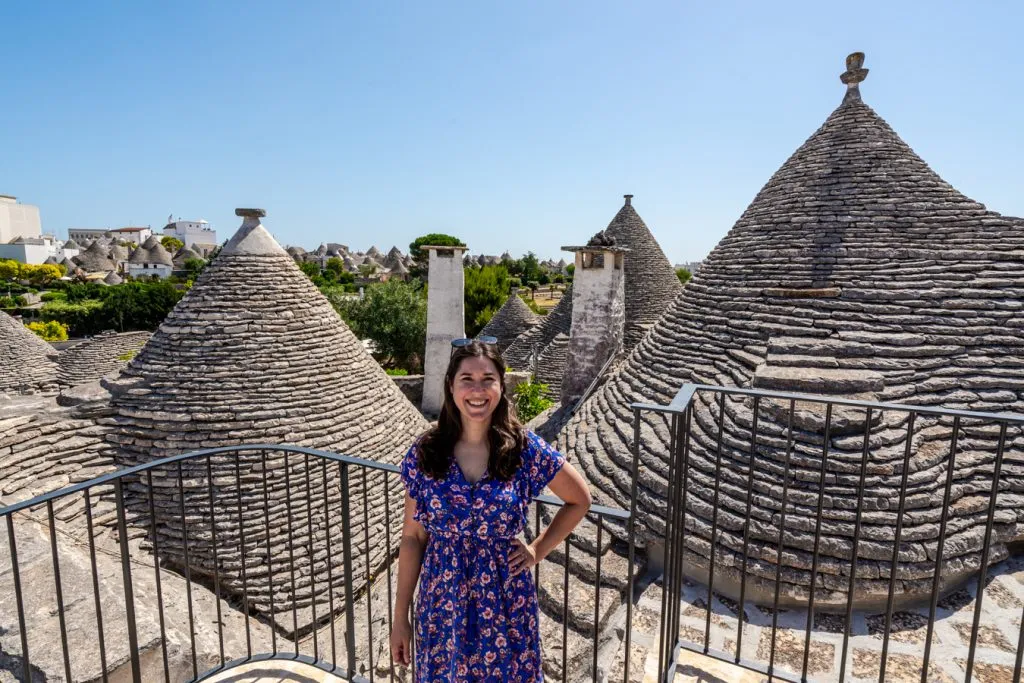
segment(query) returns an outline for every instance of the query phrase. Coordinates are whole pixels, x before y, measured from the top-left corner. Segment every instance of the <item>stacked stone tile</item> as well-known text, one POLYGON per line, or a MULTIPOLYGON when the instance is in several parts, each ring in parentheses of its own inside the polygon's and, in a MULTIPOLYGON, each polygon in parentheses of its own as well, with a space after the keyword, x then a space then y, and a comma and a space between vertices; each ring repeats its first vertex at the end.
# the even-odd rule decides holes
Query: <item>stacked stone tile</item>
MULTIPOLYGON (((509 367, 518 370, 538 372, 538 368, 532 366, 558 334, 568 335, 570 333, 572 317, 572 286, 565 290, 560 301, 547 315, 542 317, 540 323, 520 335, 506 350, 503 356, 509 367)), ((548 367, 545 371, 548 375, 557 375, 560 379, 564 364, 561 369, 548 367)))
MULTIPOLYGON (((564 428, 558 441, 590 483, 597 502, 629 507, 633 401, 668 403, 683 382, 757 387, 947 407, 1017 413, 1024 411, 1024 268, 1024 220, 1001 216, 958 192, 931 170, 859 96, 857 55, 852 55, 846 99, 772 177, 660 321, 564 428)), ((714 395, 701 395, 694 412, 687 494, 687 572, 702 580, 712 551, 716 558, 716 589, 737 593, 744 528, 750 528, 750 562, 746 573, 748 598, 770 602, 774 586, 785 459, 788 403, 762 401, 754 471, 751 521, 745 522, 752 408, 750 400, 726 400, 721 474, 715 479, 717 430, 722 421, 714 395), (719 530, 713 552, 710 539, 716 489, 719 530)), ((845 607, 865 424, 864 412, 836 409, 824 479, 820 475, 824 417, 819 407, 797 404, 781 573, 783 603, 803 604, 808 596, 818 493, 823 492, 824 507, 816 606, 845 607)), ((855 600, 860 607, 883 604, 889 581, 906 439, 906 413, 876 411, 872 419, 855 600)), ((898 600, 915 601, 931 592, 951 432, 950 419, 917 418, 903 535, 896 570, 898 600)), ((963 422, 957 456, 941 579, 944 590, 978 570, 998 429, 963 422)), ((665 420, 647 416, 641 432, 641 464, 637 500, 642 544, 663 534, 669 433, 665 420)), ((1009 428, 993 537, 992 560, 1007 556, 1007 543, 1022 538, 1024 488, 1019 429, 1009 428)))
POLYGON ((114 376, 127 366, 129 360, 146 342, 151 334, 147 332, 136 332, 118 333, 114 331, 106 331, 63 350, 58 357, 58 382, 63 386, 73 386, 96 381, 103 377, 114 376))
POLYGON ((18 320, 0 311, 0 394, 21 394, 55 390, 57 377, 56 350, 49 344, 30 331, 18 320))
MULTIPOLYGON (((130 465, 200 448, 255 443, 284 443, 325 449, 395 464, 427 424, 339 318, 336 312, 257 219, 262 210, 238 210, 246 218, 240 230, 208 266, 112 388, 118 419, 111 439, 119 448, 119 463, 130 465)), ((343 595, 338 466, 328 467, 327 478, 333 508, 325 515, 321 462, 290 456, 291 518, 288 514, 284 456, 271 451, 265 469, 258 454, 242 459, 243 515, 253 525, 245 533, 248 598, 253 608, 272 617, 283 631, 292 631, 291 607, 300 609, 300 630, 309 625, 312 600, 327 601, 327 567, 332 565, 336 596, 343 595), (301 532, 296 552, 296 590, 290 588, 288 529, 305 530, 310 517, 317 532, 311 560, 308 550, 309 535, 301 532), (264 474, 269 479, 271 548, 268 556, 262 494, 264 474), (325 543, 329 530, 335 553, 329 557, 325 543), (312 476, 312 491, 305 493, 307 471, 312 476), (271 609, 268 572, 275 592, 271 609)), ((357 469, 350 477, 356 582, 362 586, 369 558, 371 572, 389 558, 383 542, 385 496, 391 495, 392 511, 400 510, 401 494, 399 479, 373 472, 366 483, 357 469), (361 510, 364 491, 370 513, 368 530, 361 510), (363 539, 366 531, 374 541, 368 549, 363 539)), ((233 458, 212 459, 218 557, 222 588, 241 597, 242 587, 233 458)), ((214 569, 211 533, 205 462, 186 463, 186 508, 193 511, 187 521, 192 574, 209 576, 214 569)), ((166 562, 182 565, 182 527, 176 495, 176 471, 153 472, 160 551, 166 562)), ((141 482, 132 489, 143 502, 141 482)), ((318 604, 318 617, 326 617, 326 606, 318 604)))
POLYGON ((541 318, 531 310, 514 290, 503 305, 480 332, 481 335, 492 336, 498 339, 498 348, 503 353, 520 335, 540 322, 541 318))
POLYGON ((625 321, 623 348, 627 352, 637 345, 644 335, 661 316, 673 301, 680 290, 681 285, 674 269, 648 228, 631 204, 632 195, 625 195, 625 203, 603 232, 605 236, 614 240, 611 244, 630 249, 624 259, 625 321))
MULTIPOLYGON (((52 396, 5 402, 0 407, 0 506, 11 504, 100 476, 115 468, 112 450, 105 440, 107 428, 97 422, 96 417, 107 412, 104 408, 97 412, 94 405, 81 404, 71 408, 59 407, 52 396)), ((79 495, 62 500, 57 509, 57 518, 62 521, 69 521, 84 515, 84 501, 79 495)), ((113 521, 113 506, 104 501, 96 512, 98 526, 113 521)))

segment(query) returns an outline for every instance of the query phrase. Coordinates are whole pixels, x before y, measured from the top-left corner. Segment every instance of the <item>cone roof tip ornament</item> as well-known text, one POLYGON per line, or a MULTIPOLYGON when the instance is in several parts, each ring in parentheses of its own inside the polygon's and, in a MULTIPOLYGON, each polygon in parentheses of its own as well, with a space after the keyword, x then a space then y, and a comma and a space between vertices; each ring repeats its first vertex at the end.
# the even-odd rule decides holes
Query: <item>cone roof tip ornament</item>
POLYGON ((241 217, 250 217, 261 218, 266 216, 266 210, 261 208, 235 208, 235 215, 241 217))
POLYGON ((266 210, 259 208, 235 208, 235 215, 243 218, 242 224, 238 230, 227 243, 221 251, 221 255, 251 255, 274 256, 283 255, 291 258, 287 253, 261 223, 260 219, 266 216, 266 210))
POLYGON ((847 85, 847 90, 844 97, 844 101, 851 99, 860 99, 859 84, 866 79, 869 70, 863 67, 865 56, 863 52, 855 52, 848 55, 846 59, 846 71, 840 75, 841 82, 847 85))

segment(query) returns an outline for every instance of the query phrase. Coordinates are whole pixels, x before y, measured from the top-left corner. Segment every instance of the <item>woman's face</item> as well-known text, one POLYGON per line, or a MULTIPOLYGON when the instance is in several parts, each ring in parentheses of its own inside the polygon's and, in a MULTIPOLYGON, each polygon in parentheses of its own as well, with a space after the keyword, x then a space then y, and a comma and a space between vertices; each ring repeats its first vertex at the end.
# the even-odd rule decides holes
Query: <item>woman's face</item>
POLYGON ((496 366, 490 359, 483 357, 471 357, 463 360, 456 371, 451 387, 454 401, 463 421, 488 422, 497 406, 502 394, 501 380, 496 366))

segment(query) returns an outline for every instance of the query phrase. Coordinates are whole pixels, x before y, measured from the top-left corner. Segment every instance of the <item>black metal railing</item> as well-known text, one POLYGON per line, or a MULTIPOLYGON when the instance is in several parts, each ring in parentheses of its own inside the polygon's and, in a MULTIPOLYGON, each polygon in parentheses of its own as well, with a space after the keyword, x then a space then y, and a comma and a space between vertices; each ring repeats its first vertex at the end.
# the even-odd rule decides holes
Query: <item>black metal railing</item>
MULTIPOLYGON (((10 567, 0 566, 0 590, 14 591, 21 650, 6 654, 21 665, 17 674, 25 681, 42 680, 48 671, 69 680, 105 680, 114 673, 133 680, 201 680, 244 663, 276 659, 297 660, 351 680, 390 680, 394 666, 387 643, 393 612, 393 580, 403 493, 396 466, 323 451, 281 445, 257 444, 195 451, 112 472, 94 479, 2 508, 10 567), (53 590, 37 590, 43 580, 53 590)), ((580 632, 569 620, 570 558, 587 546, 568 538, 562 550, 562 680, 579 680, 568 673, 567 642, 571 629, 591 642, 593 680, 597 681, 604 537, 609 523, 621 530, 629 524, 628 512, 594 505, 587 517, 596 526, 594 617, 591 633, 580 632)), ((562 505, 556 497, 540 496, 536 500, 538 529, 541 508, 562 505)), ((629 577, 618 577, 632 587, 633 553, 629 542, 629 577)), ((536 571, 552 572, 554 563, 536 571)))
MULTIPOLYGON (((983 601, 996 546, 1003 558, 1015 532, 1019 498, 1005 491, 1021 491, 1021 453, 1009 454, 1024 422, 1023 415, 967 411, 749 389, 685 384, 669 405, 634 404, 634 459, 641 459, 641 424, 660 420, 668 428, 667 461, 663 463, 666 505, 664 514, 640 513, 639 522, 663 525, 662 617, 658 661, 659 681, 673 681, 681 649, 703 654, 785 681, 846 680, 851 674, 851 627, 855 610, 866 612, 873 628, 856 636, 872 646, 862 650, 857 679, 896 680, 888 671, 896 607, 918 615, 914 647, 901 638, 899 654, 923 683, 950 675, 950 668, 939 674, 937 657, 953 657, 932 648, 941 597, 977 577, 972 619, 960 622, 966 651, 957 655, 967 683, 987 661, 978 658, 980 631, 1001 626, 1019 631, 1011 680, 1020 681, 1024 643, 1024 613, 1019 624, 984 624, 983 601), (840 663, 809 671, 812 644, 833 637, 840 663), (744 649, 744 633, 756 630, 761 638, 744 649), (782 637, 790 649, 786 662, 780 663, 782 637), (797 625, 800 610, 807 610, 802 630, 797 625), (780 613, 790 621, 787 629, 779 624, 780 613), (933 537, 921 538, 925 525, 933 537), (822 634, 828 622, 834 635, 822 634)), ((1011 670, 1008 653, 1000 677, 1011 670)))

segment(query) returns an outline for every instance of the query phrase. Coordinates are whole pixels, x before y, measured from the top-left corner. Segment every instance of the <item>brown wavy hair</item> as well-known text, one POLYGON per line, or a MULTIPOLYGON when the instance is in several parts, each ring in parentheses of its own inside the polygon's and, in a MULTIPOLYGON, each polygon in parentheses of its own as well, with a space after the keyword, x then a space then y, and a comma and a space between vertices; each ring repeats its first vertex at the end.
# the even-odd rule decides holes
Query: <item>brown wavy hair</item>
POLYGON ((502 481, 509 481, 514 477, 521 463, 521 453, 526 445, 526 432, 516 415, 514 407, 509 400, 504 386, 505 364, 496 345, 474 341, 467 345, 456 349, 451 358, 445 375, 444 390, 444 401, 437 423, 419 439, 418 469, 434 479, 444 479, 449 472, 454 454, 454 448, 462 433, 461 415, 454 401, 452 386, 456 374, 462 362, 468 358, 486 358, 492 361, 497 369, 501 388, 501 397, 492 415, 488 434, 489 448, 488 470, 490 475, 502 481))

